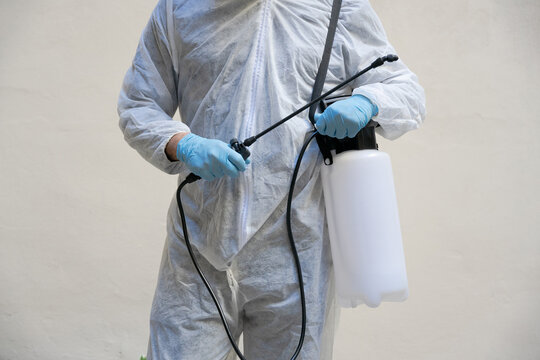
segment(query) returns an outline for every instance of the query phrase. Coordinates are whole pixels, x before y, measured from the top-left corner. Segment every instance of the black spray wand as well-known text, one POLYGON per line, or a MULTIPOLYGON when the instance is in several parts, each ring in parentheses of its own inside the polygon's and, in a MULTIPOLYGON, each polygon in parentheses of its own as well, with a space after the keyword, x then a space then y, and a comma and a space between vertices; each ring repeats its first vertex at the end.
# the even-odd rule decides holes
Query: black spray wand
MULTIPOLYGON (((348 79, 337 85, 330 90, 298 109, 273 125, 256 135, 248 138, 241 142, 236 138, 231 139, 230 142, 231 147, 242 156, 245 160, 250 156, 250 152, 247 147, 250 146, 261 137, 289 120, 308 108, 326 98, 333 93, 367 72, 382 65, 386 62, 395 62, 400 58, 396 55, 390 54, 377 59, 369 66, 348 79)), ((200 177, 194 173, 190 173, 186 179, 187 183, 191 183, 200 179, 200 177)))
POLYGON ((230 142, 231 146, 246 159, 249 157, 250 153, 247 147, 251 145, 261 137, 284 123, 315 104, 326 98, 333 93, 367 72, 382 65, 386 62, 395 62, 400 58, 396 55, 390 54, 377 59, 369 66, 348 79, 337 85, 333 88, 295 111, 273 125, 256 135, 246 139, 241 143, 234 137, 230 142))

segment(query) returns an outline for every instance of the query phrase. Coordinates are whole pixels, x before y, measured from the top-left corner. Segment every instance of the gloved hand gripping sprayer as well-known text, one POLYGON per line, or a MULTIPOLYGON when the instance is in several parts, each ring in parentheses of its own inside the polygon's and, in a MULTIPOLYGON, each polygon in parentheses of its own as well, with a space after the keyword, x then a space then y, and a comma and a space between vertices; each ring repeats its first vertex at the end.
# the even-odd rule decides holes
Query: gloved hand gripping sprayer
MULTIPOLYGON (((316 137, 324 159, 321 172, 336 284, 337 299, 342 307, 354 307, 362 303, 375 308, 382 301, 404 301, 408 295, 408 288, 400 229, 390 159, 387 154, 378 150, 375 135, 376 122, 371 121, 353 138, 337 139, 320 135, 315 128, 308 135, 299 155, 290 186, 287 207, 287 229, 297 271, 302 305, 302 329, 297 348, 291 359, 296 359, 300 352, 305 334, 306 322, 306 308, 301 268, 292 233, 291 220, 292 197, 302 158, 310 142, 316 137)), ((369 66, 308 103, 265 130, 241 142, 234 138, 230 140, 231 147, 246 159, 250 156, 249 146, 269 132, 312 106, 317 105, 322 112, 329 105, 347 96, 329 97, 333 93, 367 72, 388 62, 393 62, 399 59, 397 55, 388 55, 377 59, 369 66)), ((192 172, 178 187, 176 195, 187 248, 196 269, 214 301, 232 346, 240 359, 245 360, 231 333, 218 300, 197 263, 189 239, 185 217, 181 201, 181 191, 184 186, 201 178, 192 172)))

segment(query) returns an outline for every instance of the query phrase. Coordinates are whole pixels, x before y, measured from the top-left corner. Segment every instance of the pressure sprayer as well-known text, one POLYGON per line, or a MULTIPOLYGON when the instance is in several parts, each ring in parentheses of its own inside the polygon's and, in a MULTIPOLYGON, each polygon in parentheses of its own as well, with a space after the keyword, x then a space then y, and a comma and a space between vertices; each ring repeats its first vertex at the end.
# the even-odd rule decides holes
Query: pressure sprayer
POLYGON ((375 136, 376 123, 371 121, 355 138, 342 140, 328 139, 327 144, 331 149, 333 160, 322 165, 321 173, 336 285, 337 301, 343 307, 354 307, 363 303, 371 307, 376 307, 383 301, 404 301, 408 296, 408 286, 395 191, 390 158, 386 153, 379 151, 375 136))
MULTIPOLYGON (((378 306, 381 301, 404 301, 408 295, 408 288, 393 178, 389 156, 378 150, 375 135, 376 122, 372 121, 353 138, 337 139, 318 134, 316 128, 308 133, 294 169, 288 196, 286 221, 289 239, 297 271, 302 310, 302 329, 296 350, 291 359, 296 359, 301 351, 306 329, 306 307, 301 266, 294 242, 291 221, 291 212, 293 192, 303 155, 311 141, 316 138, 324 158, 321 172, 336 284, 336 295, 341 306, 352 307, 364 303, 372 307, 378 306)), ((246 159, 250 156, 249 146, 269 132, 314 105, 322 111, 332 103, 345 97, 328 97, 365 73, 388 62, 398 61, 397 55, 388 55, 377 59, 369 66, 297 110, 265 130, 240 142, 235 138, 230 141, 231 147, 246 159)), ((176 194, 187 249, 196 269, 214 301, 232 346, 240 359, 246 360, 235 342, 217 298, 197 262, 190 242, 181 199, 181 191, 184 186, 201 178, 192 172, 178 187, 176 194)))

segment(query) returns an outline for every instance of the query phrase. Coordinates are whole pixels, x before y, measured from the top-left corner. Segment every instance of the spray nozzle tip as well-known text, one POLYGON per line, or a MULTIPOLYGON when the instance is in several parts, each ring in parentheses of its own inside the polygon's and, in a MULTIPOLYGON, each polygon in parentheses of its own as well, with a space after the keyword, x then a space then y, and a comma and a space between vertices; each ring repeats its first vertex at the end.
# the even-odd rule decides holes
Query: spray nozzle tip
POLYGON ((386 62, 394 62, 398 60, 399 58, 397 55, 393 54, 388 54, 388 55, 381 57, 380 57, 373 62, 371 66, 373 69, 382 65, 386 62))
POLYGON ((385 56, 386 61, 390 62, 394 62, 400 59, 399 58, 397 55, 393 54, 388 54, 390 55, 385 56))

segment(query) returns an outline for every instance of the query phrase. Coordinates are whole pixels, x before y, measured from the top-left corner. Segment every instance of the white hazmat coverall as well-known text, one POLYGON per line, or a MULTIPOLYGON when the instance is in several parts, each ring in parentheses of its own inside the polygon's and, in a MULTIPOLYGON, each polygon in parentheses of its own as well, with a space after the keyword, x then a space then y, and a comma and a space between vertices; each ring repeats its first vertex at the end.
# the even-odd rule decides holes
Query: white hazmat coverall
MULTIPOLYGON (((178 175, 181 182, 190 172, 182 161, 170 161, 165 154, 165 146, 176 133, 188 131, 203 137, 227 142, 234 137, 242 140, 263 130, 309 101, 326 37, 333 0, 160 0, 144 30, 131 67, 125 77, 118 104, 121 128, 127 142, 152 164, 166 173, 178 175), (179 109, 181 121, 171 119, 179 109)), ((307 131, 312 129, 306 111, 261 138, 251 146, 251 163, 238 178, 223 177, 210 182, 202 180, 185 186, 182 196, 190 238, 196 249, 198 258, 224 309, 235 336, 244 335, 244 351, 248 359, 289 359, 296 347, 301 327, 300 300, 296 272, 287 237, 285 215, 287 195, 295 162, 307 131)), ((167 219, 167 236, 151 314, 148 359, 233 359, 234 355, 216 310, 187 253, 177 205, 173 195, 167 219)), ((331 359, 334 319, 333 274, 320 172, 322 157, 314 141, 306 152, 298 178, 293 201, 293 230, 303 270, 307 305, 307 332, 300 359, 331 359)), ((415 76, 402 61, 386 64, 361 77, 340 92, 364 95, 377 105, 379 112, 374 119, 382 126, 376 131, 390 140, 419 127, 424 117, 424 94, 415 76)), ((395 52, 388 42, 381 23, 367 0, 343 0, 324 91, 353 75, 379 57, 395 52)))

